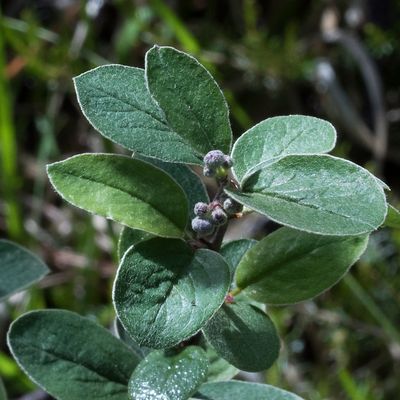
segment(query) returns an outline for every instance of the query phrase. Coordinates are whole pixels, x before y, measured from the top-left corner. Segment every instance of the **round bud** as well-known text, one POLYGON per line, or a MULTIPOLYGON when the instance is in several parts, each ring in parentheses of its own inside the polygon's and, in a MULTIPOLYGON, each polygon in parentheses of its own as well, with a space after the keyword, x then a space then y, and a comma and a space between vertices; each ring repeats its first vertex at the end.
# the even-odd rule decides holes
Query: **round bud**
POLYGON ((231 168, 233 164, 233 161, 231 157, 226 155, 225 154, 224 159, 223 167, 227 169, 231 168))
POLYGON ((199 202, 195 204, 194 209, 194 214, 197 216, 203 217, 207 215, 209 210, 208 209, 208 204, 203 202, 199 202))
POLYGON ((217 208, 213 210, 211 216, 213 222, 218 226, 224 225, 227 221, 228 219, 227 215, 222 208, 217 208))
POLYGON ((214 177, 216 172, 215 171, 215 170, 209 167, 205 166, 203 170, 203 175, 207 177, 214 177))
POLYGON ((211 234, 214 230, 214 226, 210 220, 201 218, 200 217, 196 217, 192 220, 191 224, 193 231, 194 231, 203 236, 211 234))
POLYGON ((213 168, 218 168, 216 167, 222 166, 225 161, 225 156, 223 152, 219 150, 212 150, 205 155, 203 160, 205 164, 205 166, 213 168))
POLYGON ((232 215, 241 212, 243 209, 243 205, 237 202, 231 198, 226 198, 223 204, 223 207, 226 212, 230 215, 232 215))

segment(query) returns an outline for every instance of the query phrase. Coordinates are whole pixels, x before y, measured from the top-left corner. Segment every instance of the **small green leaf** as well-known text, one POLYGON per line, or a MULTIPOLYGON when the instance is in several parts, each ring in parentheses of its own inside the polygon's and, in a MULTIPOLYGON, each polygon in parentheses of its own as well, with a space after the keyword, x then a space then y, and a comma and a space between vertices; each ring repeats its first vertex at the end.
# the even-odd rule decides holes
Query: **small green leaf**
POLYGON ((188 399, 205 380, 207 375, 208 365, 208 361, 205 352, 199 347, 193 346, 189 346, 177 354, 168 355, 162 351, 155 351, 148 355, 138 366, 133 373, 129 383, 129 395, 132 400, 184 400, 188 399))
POLYGON ((139 158, 150 163, 163 170, 171 176, 182 188, 185 193, 188 200, 189 210, 189 221, 195 217, 193 209, 195 204, 198 202, 202 202, 209 203, 210 201, 207 191, 204 184, 198 175, 187 166, 182 164, 170 163, 155 159, 141 157, 139 158))
POLYGON ((54 187, 63 198, 78 207, 121 223, 130 227, 165 237, 182 237, 187 223, 187 199, 180 186, 166 173, 148 163, 123 156, 108 154, 81 154, 60 162, 48 165, 48 175, 54 187))
POLYGON ((234 173, 240 182, 253 171, 259 169, 263 163, 270 162, 278 157, 282 157, 291 154, 307 154, 326 153, 333 149, 336 141, 336 132, 334 127, 328 122, 314 117, 299 115, 290 115, 288 116, 280 116, 266 119, 253 127, 242 135, 236 142, 232 151, 232 156, 234 163, 234 173))
POLYGON ((229 380, 238 374, 239 370, 235 367, 219 356, 215 350, 211 346, 207 346, 206 351, 207 356, 209 361, 209 366, 207 380, 210 382, 225 381, 229 380))
POLYGON ((27 313, 12 323, 8 335, 8 344, 14 357, 20 366, 31 379, 50 394, 60 400, 93 399, 118 400, 127 400, 127 387, 131 374, 139 361, 126 345, 97 324, 72 312, 61 310, 42 310, 27 313))
POLYGON ((121 231, 119 236, 117 250, 118 255, 118 259, 121 260, 126 251, 132 246, 142 241, 147 240, 155 236, 147 232, 141 231, 136 229, 132 229, 124 226, 121 231))
POLYGON ((77 76, 74 81, 79 103, 84 114, 91 124, 104 136, 130 150, 135 151, 146 156, 159 158, 168 161, 200 164, 199 157, 194 154, 191 146, 185 143, 178 134, 172 131, 166 121, 163 113, 154 102, 147 89, 145 81, 144 70, 120 65, 104 65, 77 76))
POLYGON ((384 224, 384 226, 397 229, 400 229, 400 211, 396 209, 396 208, 389 204, 388 205, 388 211, 384 224))
POLYGON ((281 228, 267 236, 246 253, 239 265, 236 272, 236 283, 241 289, 245 289, 245 294, 258 301, 270 304, 287 304, 299 302, 316 296, 338 282, 348 270, 360 257, 365 250, 368 242, 368 236, 348 237, 322 236, 294 230, 289 228, 281 228))
POLYGON ((220 356, 239 369, 252 372, 265 370, 271 367, 278 356, 280 347, 278 334, 270 318, 261 310, 249 304, 239 302, 231 304, 224 304, 203 329, 203 333, 208 341, 214 348, 220 356))
POLYGON ((228 155, 231 146, 232 136, 229 120, 229 112, 227 104, 220 89, 208 71, 194 58, 173 48, 155 46, 146 53, 146 77, 149 90, 151 94, 165 114, 166 119, 170 127, 179 134, 183 142, 192 147, 194 156, 201 160, 203 156, 211 150, 218 149, 228 155))
POLYGON ((3 382, 0 377, 0 400, 7 400, 7 395, 3 382))
POLYGON ((137 341, 140 346, 144 345, 153 348, 166 348, 171 347, 192 336, 207 322, 222 304, 229 288, 230 280, 229 267, 219 254, 209 250, 201 249, 194 251, 183 241, 170 239, 154 238, 137 244, 126 253, 119 268, 115 282, 113 294, 114 303, 118 316, 127 332, 137 341))
POLYGON ((253 239, 240 239, 225 243, 221 248, 220 253, 226 260, 230 268, 231 272, 231 276, 233 277, 235 271, 240 261, 248 250, 254 246, 258 242, 253 239))
POLYGON ((304 400, 295 394, 294 394, 270 385, 237 381, 233 380, 228 382, 216 382, 203 384, 195 395, 196 399, 213 400, 304 400))
POLYGON ((242 188, 242 192, 226 190, 229 195, 239 202, 279 223, 301 230, 326 235, 357 235, 375 230, 383 223, 387 209, 385 196, 382 188, 368 171, 348 161, 327 155, 291 155, 280 159, 256 172, 245 181, 242 188))
POLYGON ((47 266, 38 258, 33 254, 24 248, 16 244, 6 240, 0 240, 0 300, 2 300, 14 293, 25 288, 38 281, 49 272, 47 266))

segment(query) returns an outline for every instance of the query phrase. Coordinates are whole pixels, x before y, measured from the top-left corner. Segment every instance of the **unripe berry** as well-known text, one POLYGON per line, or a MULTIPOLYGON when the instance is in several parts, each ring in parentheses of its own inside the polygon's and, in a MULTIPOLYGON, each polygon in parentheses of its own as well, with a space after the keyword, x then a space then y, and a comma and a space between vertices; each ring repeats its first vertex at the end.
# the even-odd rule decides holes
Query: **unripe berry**
POLYGON ((230 215, 232 215, 241 212, 243 209, 243 205, 230 198, 226 198, 223 204, 223 206, 224 210, 230 215))
POLYGON ((208 204, 203 202, 199 202, 195 204, 194 209, 194 214, 197 216, 203 217, 207 215, 209 211, 208 206, 208 204))
POLYGON ((201 235, 205 236, 211 234, 214 230, 214 226, 210 220, 201 218, 200 217, 196 217, 192 220, 191 224, 193 231, 194 231, 201 235))
POLYGON ((212 211, 211 218, 215 225, 219 226, 223 225, 227 222, 228 218, 227 215, 221 207, 217 208, 212 211))

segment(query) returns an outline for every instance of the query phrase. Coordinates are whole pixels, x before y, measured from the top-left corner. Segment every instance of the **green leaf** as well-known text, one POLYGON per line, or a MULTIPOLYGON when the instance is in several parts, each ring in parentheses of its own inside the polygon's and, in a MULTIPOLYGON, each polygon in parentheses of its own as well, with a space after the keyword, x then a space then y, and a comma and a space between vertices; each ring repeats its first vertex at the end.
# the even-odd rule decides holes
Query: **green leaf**
POLYGON ((194 155, 200 159, 211 150, 219 149, 228 155, 231 146, 232 136, 229 120, 229 112, 227 104, 220 89, 208 71, 194 58, 173 48, 155 46, 146 53, 146 78, 150 93, 164 112, 169 125, 181 137, 182 141, 192 147, 194 155))
POLYGON ((122 325, 120 321, 116 318, 114 323, 114 327, 118 337, 121 340, 127 345, 129 346, 131 350, 135 353, 136 358, 141 360, 145 358, 152 350, 144 346, 141 346, 130 337, 122 325))
POLYGON ((47 266, 38 258, 33 254, 24 248, 16 244, 6 240, 0 240, 0 301, 14 293, 25 288, 38 281, 49 272, 47 266))
POLYGON ((207 346, 206 351, 207 356, 209 361, 209 367, 208 372, 207 381, 212 382, 221 381, 225 381, 229 380, 238 374, 239 370, 235 367, 219 356, 215 350, 211 346, 207 346))
POLYGON ((0 400, 7 400, 7 395, 3 382, 0 377, 0 400))
POLYGON ((199 347, 193 346, 189 346, 177 354, 172 354, 168 355, 162 351, 155 351, 148 355, 138 366, 133 373, 129 383, 129 395, 131 399, 138 400, 152 400, 156 399, 169 400, 187 400, 206 379, 208 367, 208 361, 205 352, 199 347))
POLYGON ((294 230, 289 228, 281 228, 267 236, 246 253, 239 265, 236 272, 236 282, 239 288, 245 289, 245 294, 258 301, 270 304, 286 304, 299 302, 316 296, 338 282, 348 270, 360 257, 365 250, 368 242, 368 236, 348 237, 322 236, 294 230))
POLYGON ((144 70, 120 65, 106 65, 91 70, 74 78, 75 87, 79 103, 84 114, 91 124, 104 136, 130 150, 135 151, 146 156, 159 158, 168 161, 201 164, 200 157, 194 153, 192 147, 183 141, 181 137, 168 126, 163 113, 154 102, 146 87, 144 70))
POLYGON ((93 399, 120 400, 127 400, 127 387, 131 374, 139 361, 126 345, 97 324, 72 312, 61 310, 42 310, 27 313, 12 323, 8 335, 8 344, 16 361, 28 376, 37 384, 53 396, 60 400, 93 399))
POLYGON ((223 382, 207 383, 203 384, 195 395, 197 399, 212 400, 304 400, 295 394, 294 394, 278 388, 268 385, 255 383, 251 383, 233 380, 228 382, 223 382))
POLYGON ((243 257, 245 253, 257 243, 257 241, 253 239, 238 239, 240 240, 229 241, 231 242, 224 243, 220 250, 220 254, 224 257, 230 268, 232 278, 238 265, 240 261, 243 257))
POLYGON ((181 237, 187 224, 187 202, 186 197, 181 188, 172 178, 162 171, 148 163, 123 156, 107 154, 81 154, 48 166, 48 175, 54 187, 63 198, 78 207, 121 223, 130 227, 165 237, 181 237))
POLYGON ((189 210, 189 221, 195 217, 193 209, 195 204, 198 202, 202 202, 209 203, 210 201, 207 191, 204 184, 198 175, 187 166, 182 164, 170 163, 155 159, 140 157, 141 158, 166 172, 179 184, 185 193, 188 200, 189 210))
POLYGON ((238 302, 239 303, 224 304, 202 330, 207 340, 214 348, 220 356, 239 369, 252 372, 265 370, 271 367, 279 355, 280 344, 278 335, 272 322, 268 316, 261 310, 249 304, 238 302))
POLYGON ((117 250, 118 255, 118 259, 121 260, 126 251, 132 246, 142 241, 150 239, 155 236, 147 232, 141 231, 136 229, 132 229, 124 226, 121 231, 119 236, 117 250))
POLYGON ((144 345, 153 348, 166 348, 171 347, 192 336, 208 321, 222 304, 229 288, 230 280, 229 267, 219 254, 209 250, 201 249, 195 251, 184 242, 180 240, 155 238, 137 244, 126 253, 120 265, 115 282, 113 294, 114 304, 119 318, 127 332, 137 341, 140 346, 144 345))
POLYGON ((388 205, 388 211, 384 224, 384 226, 397 229, 400 229, 400 211, 396 209, 396 208, 389 204, 388 205))
POLYGON ((336 132, 334 127, 328 122, 314 117, 299 115, 291 115, 287 116, 280 116, 266 119, 253 127, 242 135, 236 142, 232 151, 232 156, 234 163, 234 173, 240 182, 253 171, 260 169, 261 165, 268 162, 269 163, 274 159, 292 154, 309 154, 324 153, 328 152, 334 148, 336 140, 336 132))
POLYGON ((246 206, 265 215, 276 222, 301 230, 326 235, 357 235, 373 231, 383 223, 387 209, 385 196, 382 188, 368 171, 348 161, 327 155, 291 155, 280 159, 256 172, 245 181, 242 188, 242 192, 226 190, 229 195, 246 206))

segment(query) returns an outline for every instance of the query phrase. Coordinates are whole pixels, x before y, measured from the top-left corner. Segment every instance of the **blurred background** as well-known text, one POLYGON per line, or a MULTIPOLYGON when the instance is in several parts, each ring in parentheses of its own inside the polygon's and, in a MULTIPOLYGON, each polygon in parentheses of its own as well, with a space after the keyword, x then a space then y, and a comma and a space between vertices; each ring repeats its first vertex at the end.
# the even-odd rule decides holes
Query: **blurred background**
MULTIPOLYGON (((289 114, 305 114, 327 119, 337 127, 339 139, 334 154, 348 158, 374 172, 391 187, 390 200, 397 207, 400 193, 400 2, 395 0, 335 1, 307 0, 129 0, 1 0, 0 32, 0 235, 26 246, 44 259, 53 272, 33 289, 14 296, 6 303, 0 304, 0 372, 11 398, 38 399, 43 397, 18 368, 7 350, 5 337, 8 324, 24 311, 41 308, 65 308, 97 319, 108 327, 112 322, 111 287, 116 268, 116 244, 119 227, 101 218, 91 216, 65 203, 50 188, 45 171, 45 164, 82 152, 124 152, 96 133, 79 111, 71 78, 100 64, 117 63, 143 67, 145 52, 154 44, 174 46, 197 57, 213 74, 229 100, 233 131, 237 137, 254 124, 268 117, 289 114)), ((314 300, 293 306, 269 308, 283 340, 280 359, 265 375, 266 382, 294 391, 309 400, 396 400, 400 398, 400 232, 384 229, 372 235, 367 252, 348 276, 331 290, 314 300)))

